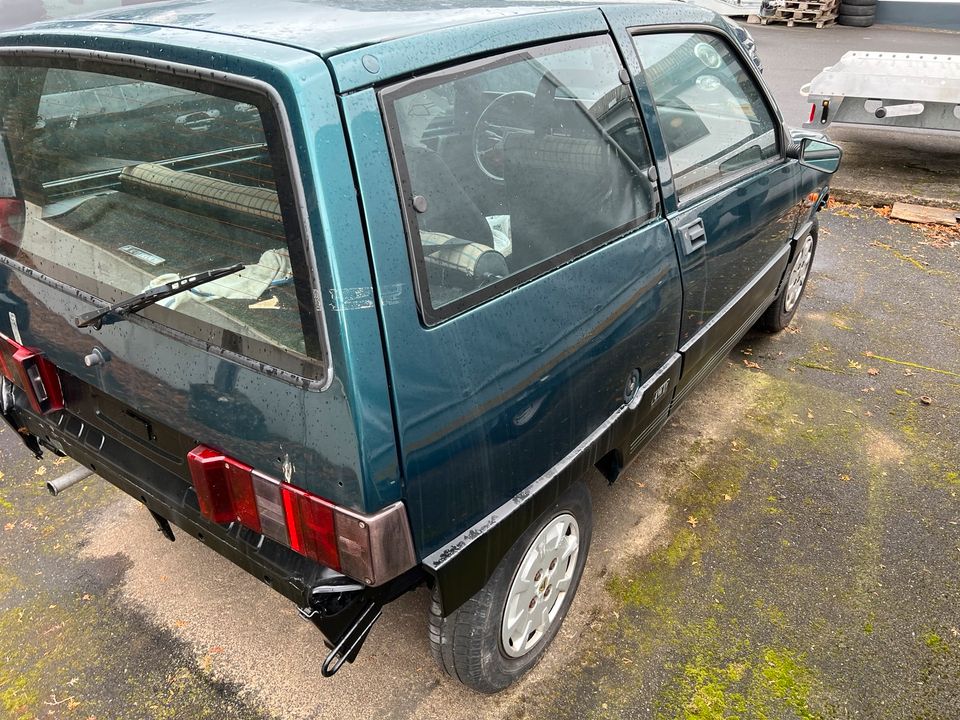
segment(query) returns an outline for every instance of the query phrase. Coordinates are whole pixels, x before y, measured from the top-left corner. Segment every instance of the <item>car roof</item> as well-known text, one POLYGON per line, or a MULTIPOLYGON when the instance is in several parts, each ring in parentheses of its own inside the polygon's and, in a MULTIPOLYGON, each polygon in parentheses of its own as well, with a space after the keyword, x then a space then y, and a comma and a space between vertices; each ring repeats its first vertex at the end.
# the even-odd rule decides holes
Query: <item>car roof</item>
MULTIPOLYGON (((542 4, 526 3, 522 0, 485 0, 470 2, 463 0, 423 0, 413 3, 401 0, 229 0, 174 0, 124 7, 32 26, 40 31, 45 27, 81 31, 84 24, 105 22, 181 28, 263 40, 308 50, 326 57, 347 50, 443 28, 494 19, 579 8, 601 7, 601 3, 572 0, 542 4)), ((678 6, 677 0, 652 0, 651 4, 678 6)))

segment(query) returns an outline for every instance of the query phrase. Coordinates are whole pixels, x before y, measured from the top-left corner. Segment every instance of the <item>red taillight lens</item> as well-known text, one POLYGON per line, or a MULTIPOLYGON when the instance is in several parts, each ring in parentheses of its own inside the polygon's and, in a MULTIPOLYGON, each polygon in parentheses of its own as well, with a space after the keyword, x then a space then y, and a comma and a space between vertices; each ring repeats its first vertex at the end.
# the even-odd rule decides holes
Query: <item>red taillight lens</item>
POLYGON ((339 506, 289 483, 283 483, 204 445, 199 445, 186 456, 202 514, 215 523, 237 522, 319 563, 370 585, 382 584, 414 566, 416 559, 409 525, 403 503, 398 501, 371 515, 362 514, 339 506))
POLYGON ((340 563, 334 517, 334 506, 321 498, 288 484, 283 484, 216 450, 200 445, 188 454, 187 459, 201 511, 204 516, 217 523, 237 522, 331 568, 340 570, 340 563))
POLYGON ((199 446, 188 454, 187 459, 201 511, 205 516, 217 523, 226 523, 237 521, 255 531, 260 532, 261 528, 256 506, 252 477, 252 468, 205 446, 199 446))
POLYGON ((816 104, 814 103, 815 104, 811 104, 811 108, 808 122, 811 123, 813 122, 815 117, 816 111, 816 104))
POLYGON ((291 549, 335 570, 340 570, 340 562, 335 529, 334 507, 320 498, 289 484, 282 484, 281 490, 291 549))
POLYGON ((0 333, 0 367, 6 378, 25 391, 33 409, 39 414, 46 414, 63 408, 62 390, 56 367, 38 352, 23 346, 0 333))
POLYGON ((24 227, 25 217, 24 203, 20 200, 11 198, 0 198, 0 242, 16 247, 20 246, 24 227))

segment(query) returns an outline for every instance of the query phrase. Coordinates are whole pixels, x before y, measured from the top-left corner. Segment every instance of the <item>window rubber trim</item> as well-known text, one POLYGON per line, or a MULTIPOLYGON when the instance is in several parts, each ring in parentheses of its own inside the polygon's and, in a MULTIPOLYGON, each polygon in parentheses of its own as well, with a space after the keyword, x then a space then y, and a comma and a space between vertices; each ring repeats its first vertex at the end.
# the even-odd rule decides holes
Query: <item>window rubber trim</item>
MULTIPOLYGON (((393 102, 395 96, 405 90, 412 92, 509 64, 532 50, 541 54, 596 45, 608 40, 620 71, 626 68, 614 37, 607 31, 566 38, 535 42, 522 47, 495 51, 487 55, 456 64, 418 71, 417 75, 396 79, 376 90, 397 190, 413 279, 414 292, 423 324, 430 329, 463 314, 588 254, 608 243, 621 238, 663 217, 664 208, 658 187, 651 187, 652 206, 649 213, 580 243, 564 251, 436 308, 431 304, 426 267, 412 196, 409 175, 403 155, 399 124, 393 102)), ((655 162, 647 132, 635 93, 631 90, 629 96, 644 134, 643 139, 652 167, 655 162)))
MULTIPOLYGON (((266 81, 202 67, 126 54, 76 48, 58 48, 39 46, 2 46, 0 50, 0 60, 21 58, 54 60, 59 63, 72 60, 87 61, 95 65, 110 65, 154 72, 159 77, 179 78, 185 77, 260 95, 268 100, 280 137, 278 147, 283 153, 305 261, 313 301, 310 308, 316 329, 321 358, 313 358, 320 364, 320 378, 307 377, 207 342, 153 320, 135 315, 128 317, 129 321, 144 325, 181 342, 231 360, 260 374, 266 374, 307 390, 323 392, 333 384, 333 368, 328 330, 323 304, 316 301, 321 295, 314 243, 309 223, 306 195, 302 181, 294 136, 288 113, 278 90, 266 81)), ((44 283, 83 299, 98 307, 110 304, 101 299, 5 256, 0 256, 0 263, 23 272, 44 283)))
MULTIPOLYGON (((653 102, 653 109, 657 116, 657 126, 661 127, 659 112, 651 89, 646 79, 646 68, 633 41, 636 37, 646 35, 659 35, 685 32, 713 35, 719 37, 739 60, 760 93, 768 111, 774 120, 774 130, 777 141, 778 155, 767 159, 762 163, 746 168, 735 174, 703 186, 685 197, 681 196, 674 183, 674 193, 677 211, 685 210, 695 205, 711 194, 735 185, 748 175, 787 163, 785 128, 780 110, 757 68, 738 41, 726 33, 723 28, 710 24, 702 24, 672 23, 672 24, 626 27, 625 31, 631 40, 631 45, 642 74, 645 86, 653 102)), ((670 153, 663 142, 667 161, 670 165, 671 177, 675 177, 670 153)))

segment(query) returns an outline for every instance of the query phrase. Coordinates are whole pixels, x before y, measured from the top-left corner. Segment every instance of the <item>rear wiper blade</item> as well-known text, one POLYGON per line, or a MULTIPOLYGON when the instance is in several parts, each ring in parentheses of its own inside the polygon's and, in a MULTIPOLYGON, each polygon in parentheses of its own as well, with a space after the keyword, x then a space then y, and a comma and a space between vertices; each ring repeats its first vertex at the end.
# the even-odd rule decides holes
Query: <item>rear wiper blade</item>
POLYGON ((239 263, 231 266, 200 272, 147 290, 101 310, 96 310, 76 317, 74 321, 77 327, 81 328, 91 326, 98 330, 103 326, 122 321, 128 316, 165 299, 189 290, 198 286, 243 270, 245 266, 239 263))

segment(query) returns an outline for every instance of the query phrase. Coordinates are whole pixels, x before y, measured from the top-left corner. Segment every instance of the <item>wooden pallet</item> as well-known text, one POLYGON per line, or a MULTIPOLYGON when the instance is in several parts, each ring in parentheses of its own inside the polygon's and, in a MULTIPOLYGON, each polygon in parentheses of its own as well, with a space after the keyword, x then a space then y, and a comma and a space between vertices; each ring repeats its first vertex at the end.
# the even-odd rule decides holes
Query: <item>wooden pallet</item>
POLYGON ((817 18, 787 18, 775 17, 763 18, 757 15, 750 15, 756 18, 753 24, 769 25, 775 23, 785 23, 787 27, 792 27, 795 25, 816 25, 817 31, 822 28, 829 27, 837 22, 837 15, 831 15, 827 17, 817 18))
POLYGON ((822 19, 834 19, 837 15, 836 11, 832 9, 826 10, 781 10, 779 9, 773 18, 784 21, 789 20, 797 20, 810 22, 822 19))
POLYGON ((796 25, 815 25, 816 29, 820 29, 834 25, 836 21, 836 14, 832 13, 828 16, 819 18, 789 17, 791 18, 779 17, 768 17, 750 16, 748 22, 764 25, 780 23, 785 24, 789 27, 796 25), (753 21, 751 18, 757 18, 753 21))
POLYGON ((829 11, 835 9, 838 4, 838 0, 804 0, 797 2, 792 2, 788 0, 779 10, 790 11, 805 11, 810 10, 829 11))

